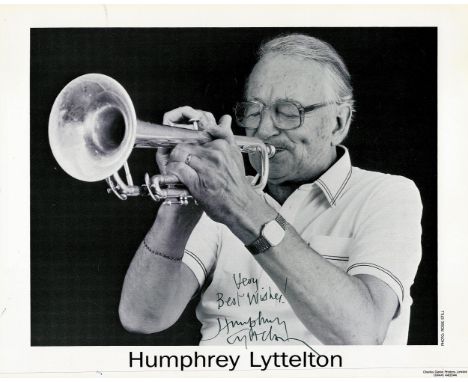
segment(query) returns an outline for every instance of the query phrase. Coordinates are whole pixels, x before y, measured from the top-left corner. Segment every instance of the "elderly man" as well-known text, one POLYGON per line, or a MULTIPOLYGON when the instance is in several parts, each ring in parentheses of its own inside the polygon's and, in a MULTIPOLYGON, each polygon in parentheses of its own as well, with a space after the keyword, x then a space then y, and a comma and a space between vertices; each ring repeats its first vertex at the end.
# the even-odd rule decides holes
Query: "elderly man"
MULTIPOLYGON (((407 342, 411 301, 410 291, 421 256, 421 203, 419 193, 413 182, 403 177, 367 171, 352 166, 347 148, 340 145, 348 133, 353 113, 353 97, 349 73, 341 58, 331 46, 313 37, 294 34, 273 39, 261 47, 258 61, 248 78, 244 101, 237 104, 235 109, 236 121, 248 134, 276 147, 277 153, 271 160, 266 193, 254 191, 245 175, 241 154, 233 139, 230 116, 223 116, 217 124, 212 114, 184 107, 166 113, 164 123, 168 124, 193 119, 214 138, 203 145, 180 144, 169 153, 159 152, 158 162, 163 171, 178 176, 199 203, 188 206, 161 206, 154 223, 137 252, 126 275, 119 310, 122 323, 127 330, 148 333, 160 331, 174 324, 196 292, 202 293, 196 316, 202 323, 202 345, 242 344, 403 344, 407 342)), ((258 169, 256 158, 250 157, 252 165, 258 169)))

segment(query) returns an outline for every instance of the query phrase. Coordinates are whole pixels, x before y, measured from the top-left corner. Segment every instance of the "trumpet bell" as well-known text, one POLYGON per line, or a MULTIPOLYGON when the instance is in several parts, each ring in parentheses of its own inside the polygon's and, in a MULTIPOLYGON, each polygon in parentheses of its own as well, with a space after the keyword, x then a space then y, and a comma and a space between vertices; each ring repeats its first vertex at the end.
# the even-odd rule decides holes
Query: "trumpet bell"
POLYGON ((80 180, 90 182, 103 180, 114 174, 123 166, 130 155, 135 143, 137 128, 137 120, 134 107, 129 96, 123 87, 115 80, 102 74, 91 73, 78 77, 66 85, 57 97, 53 105, 49 120, 49 142, 54 156, 61 167, 70 175, 80 180))
MULTIPOLYGON (((92 73, 78 77, 65 86, 54 102, 49 119, 49 141, 54 157, 65 172, 77 179, 90 182, 106 180, 109 193, 113 192, 119 199, 126 200, 128 196, 148 195, 156 201, 163 201, 168 204, 187 204, 192 197, 186 189, 180 188, 180 181, 175 176, 158 175, 154 177, 146 176, 144 185, 134 185, 127 160, 134 148, 146 148, 173 147, 181 143, 203 144, 213 139, 207 132, 193 129, 148 123, 137 119, 133 103, 124 88, 115 80, 105 75, 92 73), (125 182, 120 176, 118 171, 122 168, 125 172, 125 182)), ((235 141, 241 152, 259 155, 262 163, 261 170, 252 183, 252 188, 263 189, 267 183, 269 164, 268 159, 275 154, 275 148, 254 137, 235 136, 235 141)))

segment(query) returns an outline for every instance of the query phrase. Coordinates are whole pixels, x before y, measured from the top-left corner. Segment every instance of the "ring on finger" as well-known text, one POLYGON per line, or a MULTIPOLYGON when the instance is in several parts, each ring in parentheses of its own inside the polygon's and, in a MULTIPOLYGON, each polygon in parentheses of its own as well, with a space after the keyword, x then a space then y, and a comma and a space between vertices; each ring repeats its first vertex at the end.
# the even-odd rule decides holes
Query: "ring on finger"
POLYGON ((190 152, 189 155, 188 153, 185 159, 185 164, 189 166, 190 166, 190 163, 192 155, 190 152))

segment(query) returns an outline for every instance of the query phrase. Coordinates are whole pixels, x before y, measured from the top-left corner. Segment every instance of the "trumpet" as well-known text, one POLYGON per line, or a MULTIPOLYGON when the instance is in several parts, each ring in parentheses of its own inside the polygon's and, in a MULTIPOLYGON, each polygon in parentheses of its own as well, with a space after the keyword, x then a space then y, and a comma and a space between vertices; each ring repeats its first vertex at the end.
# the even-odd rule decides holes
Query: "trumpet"
MULTIPOLYGON (((144 184, 140 186, 134 184, 127 160, 134 148, 149 148, 172 147, 180 143, 204 144, 212 139, 207 132, 145 122, 137 119, 134 107, 130 97, 124 88, 115 80, 103 74, 89 73, 76 78, 66 85, 56 98, 50 113, 48 129, 49 141, 53 155, 63 170, 71 176, 79 180, 91 182, 105 180, 108 185, 107 193, 114 193, 120 200, 125 200, 130 196, 150 196, 154 201, 169 204, 187 205, 192 197, 187 189, 175 175, 160 174, 151 176, 146 172, 144 184), (123 169, 125 176, 125 182, 118 173, 123 169)), ((235 136, 235 141, 241 152, 260 155, 262 168, 252 182, 252 187, 262 190, 266 185, 269 169, 269 160, 275 153, 275 147, 253 137, 235 136)))

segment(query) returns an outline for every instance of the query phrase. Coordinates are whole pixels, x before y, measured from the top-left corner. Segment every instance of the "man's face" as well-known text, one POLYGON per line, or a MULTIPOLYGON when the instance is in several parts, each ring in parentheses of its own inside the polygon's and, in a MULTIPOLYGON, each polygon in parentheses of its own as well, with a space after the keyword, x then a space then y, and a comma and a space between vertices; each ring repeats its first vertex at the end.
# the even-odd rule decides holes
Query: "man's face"
MULTIPOLYGON (((277 153, 270 161, 270 169, 269 180, 270 184, 280 184, 286 182, 300 182, 314 179, 321 175, 333 162, 336 148, 332 144, 332 133, 336 125, 336 119, 333 115, 333 106, 326 106, 305 114, 303 126, 290 130, 280 130, 275 124, 269 109, 264 111, 262 121, 257 129, 246 129, 247 136, 256 137, 277 147, 277 153)), ((327 87, 326 78, 323 74, 323 69, 319 64, 299 58, 277 54, 267 54, 255 66, 249 78, 246 91, 246 101, 260 101, 268 106, 278 100, 291 100, 298 101, 303 107, 331 100, 328 95, 330 91, 327 87)), ((255 169, 259 170, 259 161, 255 156, 251 156, 250 160, 255 169)))

